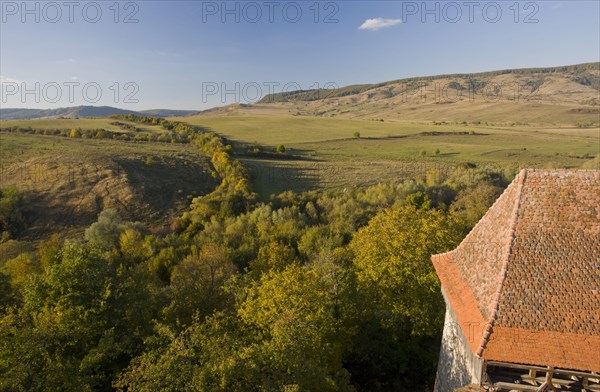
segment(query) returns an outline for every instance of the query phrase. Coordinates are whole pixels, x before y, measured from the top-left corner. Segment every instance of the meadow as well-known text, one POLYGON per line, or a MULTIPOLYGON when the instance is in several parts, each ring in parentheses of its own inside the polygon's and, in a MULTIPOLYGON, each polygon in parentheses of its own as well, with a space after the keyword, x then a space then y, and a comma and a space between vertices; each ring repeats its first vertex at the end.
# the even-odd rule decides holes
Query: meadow
POLYGON ((142 132, 157 132, 164 131, 160 126, 144 125, 126 121, 118 120, 111 118, 104 117, 102 118, 50 118, 23 120, 0 120, 0 128, 20 127, 46 130, 57 129, 79 129, 83 130, 102 129, 115 132, 127 132, 122 126, 116 124, 119 123, 137 127, 142 132))
MULTIPOLYGON (((26 195, 34 217, 43 217, 43 219, 33 219, 40 224, 30 227, 25 236, 31 239, 43 238, 53 231, 59 230, 64 233, 79 233, 96 219, 98 213, 107 208, 114 208, 129 219, 146 222, 149 226, 158 228, 170 225, 166 217, 176 215, 186 208, 193 197, 209 193, 216 184, 210 173, 211 169, 209 158, 192 145, 176 143, 127 142, 121 141, 73 138, 30 134, 0 132, 0 188, 15 186, 26 195)), ((60 119, 57 124, 49 123, 54 127, 59 127, 60 119)))
POLYGON ((379 182, 392 182, 407 178, 422 177, 431 169, 451 170, 456 166, 487 167, 516 173, 521 167, 588 167, 593 165, 592 159, 599 153, 598 139, 600 135, 600 128, 579 128, 574 125, 560 127, 552 126, 501 126, 423 121, 379 121, 305 116, 265 115, 209 115, 186 117, 188 123, 208 128, 230 140, 244 163, 252 173, 256 191, 264 198, 286 190, 303 191, 322 188, 339 188, 372 185, 379 182), (277 159, 276 155, 268 158, 243 155, 248 147, 257 144, 273 150, 282 143, 291 159, 277 159))
MULTIPOLYGON (((409 178, 424 178, 427 172, 433 169, 449 171, 458 166, 483 167, 506 171, 508 176, 524 167, 593 167, 593 158, 599 153, 600 128, 581 128, 574 124, 558 126, 546 125, 533 126, 519 125, 508 126, 466 122, 375 120, 285 115, 280 112, 259 108, 248 113, 220 114, 192 116, 174 119, 217 133, 231 142, 236 155, 250 171, 255 190, 264 201, 274 194, 290 190, 299 192, 325 188, 341 188, 371 185, 381 182, 394 182, 409 178), (248 146, 257 145, 267 151, 274 151, 278 145, 285 145, 285 154, 266 157, 247 155, 248 146)), ((33 135, 27 137, 3 133, 3 166, 7 167, 15 160, 21 161, 40 155, 62 155, 67 151, 75 156, 93 157, 114 154, 121 156, 131 155, 141 157, 169 155, 176 156, 179 152, 190 151, 190 146, 165 143, 141 143, 88 139, 73 139, 55 136, 33 135)), ((104 129, 135 134, 139 133, 164 132, 162 127, 130 122, 130 125, 143 131, 127 131, 114 124, 117 120, 109 118, 88 119, 51 119, 0 121, 0 128, 17 127, 39 129, 104 129)))

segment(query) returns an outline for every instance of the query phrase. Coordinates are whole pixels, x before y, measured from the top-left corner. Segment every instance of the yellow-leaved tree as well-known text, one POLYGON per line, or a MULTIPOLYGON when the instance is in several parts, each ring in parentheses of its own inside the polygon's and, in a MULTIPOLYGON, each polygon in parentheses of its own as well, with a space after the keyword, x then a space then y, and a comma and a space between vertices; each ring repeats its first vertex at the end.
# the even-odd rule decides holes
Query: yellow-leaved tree
POLYGON ((381 318, 393 325, 398 320, 408 321, 412 335, 435 333, 441 326, 444 310, 442 298, 439 291, 439 281, 430 260, 431 255, 452 249, 460 241, 461 232, 455 219, 442 211, 430 209, 418 209, 412 205, 399 208, 383 210, 355 235, 350 245, 355 254, 354 263, 357 270, 359 289, 365 292, 373 308, 380 312, 381 318))
POLYGON ((285 390, 344 391, 352 390, 349 380, 349 374, 341 364, 344 347, 348 345, 348 329, 343 327, 343 321, 336 312, 336 298, 330 293, 331 284, 323 280, 318 270, 304 267, 295 263, 289 265, 282 271, 271 270, 265 274, 249 289, 246 299, 238 309, 238 315, 247 328, 262 339, 258 342, 247 347, 244 352, 244 356, 252 360, 257 368, 270 377, 263 377, 261 390, 285 390))
POLYGON ((81 132, 78 130, 74 128, 70 130, 69 135, 70 138, 80 138, 81 136, 81 132))

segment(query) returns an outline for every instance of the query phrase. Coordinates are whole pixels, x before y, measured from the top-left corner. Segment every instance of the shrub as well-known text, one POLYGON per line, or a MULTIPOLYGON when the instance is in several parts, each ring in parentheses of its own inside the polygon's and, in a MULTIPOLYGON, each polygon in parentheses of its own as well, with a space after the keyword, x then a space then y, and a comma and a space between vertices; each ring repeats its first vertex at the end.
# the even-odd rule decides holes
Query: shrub
POLYGON ((119 237, 121 233, 125 228, 121 221, 121 218, 115 210, 108 209, 103 211, 99 214, 97 222, 93 223, 89 228, 85 230, 85 239, 97 246, 107 249, 115 248, 119 242, 119 237))
POLYGON ((8 187, 0 190, 0 233, 7 233, 5 237, 13 236, 23 229, 25 228, 26 221, 25 217, 26 213, 25 209, 26 205, 23 195, 14 187, 8 187))

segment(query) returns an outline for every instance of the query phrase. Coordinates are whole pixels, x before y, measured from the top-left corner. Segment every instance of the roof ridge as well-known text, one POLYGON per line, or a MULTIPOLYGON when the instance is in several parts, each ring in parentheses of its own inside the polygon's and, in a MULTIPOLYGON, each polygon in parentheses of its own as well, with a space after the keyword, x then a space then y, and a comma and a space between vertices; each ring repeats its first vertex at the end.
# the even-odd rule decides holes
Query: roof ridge
POLYGON ((495 294, 495 299, 492 303, 492 310, 491 315, 484 327, 482 337, 478 348, 476 352, 477 356, 482 357, 490 337, 493 331, 493 327, 497 318, 498 314, 500 298, 502 290, 507 274, 509 261, 515 240, 518 221, 527 173, 527 169, 522 169, 519 175, 517 194, 513 211, 511 215, 511 232, 507 240, 505 255, 503 258, 501 271, 499 275, 500 281, 497 292, 495 294))
MULTIPOLYGON (((495 207, 501 203, 502 198, 503 194, 495 200, 485 213, 477 222, 471 229, 456 248, 446 252, 439 254, 441 255, 450 254, 454 254, 457 250, 462 244, 464 242, 470 240, 471 237, 475 235, 477 229, 486 219, 488 215, 495 207)), ((503 191, 506 192, 512 185, 512 183, 516 181, 517 177, 508 185, 508 187, 503 191)), ((518 176, 519 178, 521 175, 521 171, 518 176)))

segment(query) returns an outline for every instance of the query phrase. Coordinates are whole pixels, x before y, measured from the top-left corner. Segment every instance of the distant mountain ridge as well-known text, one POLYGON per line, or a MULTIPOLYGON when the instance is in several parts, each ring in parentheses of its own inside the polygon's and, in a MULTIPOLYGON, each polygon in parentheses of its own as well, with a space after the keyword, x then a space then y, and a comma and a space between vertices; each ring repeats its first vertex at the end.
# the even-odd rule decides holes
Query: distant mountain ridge
POLYGON ((12 108, 0 108, 0 120, 7 120, 35 119, 44 118, 78 118, 101 117, 105 117, 116 114, 131 114, 148 116, 167 117, 174 117, 185 116, 196 113, 199 111, 187 110, 153 109, 152 110, 136 111, 127 110, 108 106, 76 106, 74 107, 68 107, 53 109, 34 109, 12 108))
POLYGON ((197 114, 199 116, 272 115, 327 117, 384 121, 425 121, 459 123, 530 124, 561 125, 580 127, 598 126, 600 122, 600 62, 542 68, 509 69, 475 73, 461 73, 407 78, 373 84, 353 85, 332 89, 293 91, 268 95, 255 104, 244 106, 228 106, 197 114))
POLYGON ((553 75, 559 76, 584 86, 600 91, 600 80, 598 73, 600 69, 600 62, 571 65, 537 68, 526 68, 510 69, 472 73, 464 73, 433 75, 407 78, 372 84, 361 84, 345 86, 335 89, 321 89, 301 90, 270 94, 263 97, 258 103, 314 101, 333 98, 340 98, 363 93, 385 87, 395 87, 399 85, 412 85, 419 82, 431 82, 439 80, 451 80, 449 87, 458 90, 465 90, 470 89, 481 90, 490 81, 497 77, 509 75, 532 78, 531 82, 536 89, 543 83, 543 77, 553 75))

